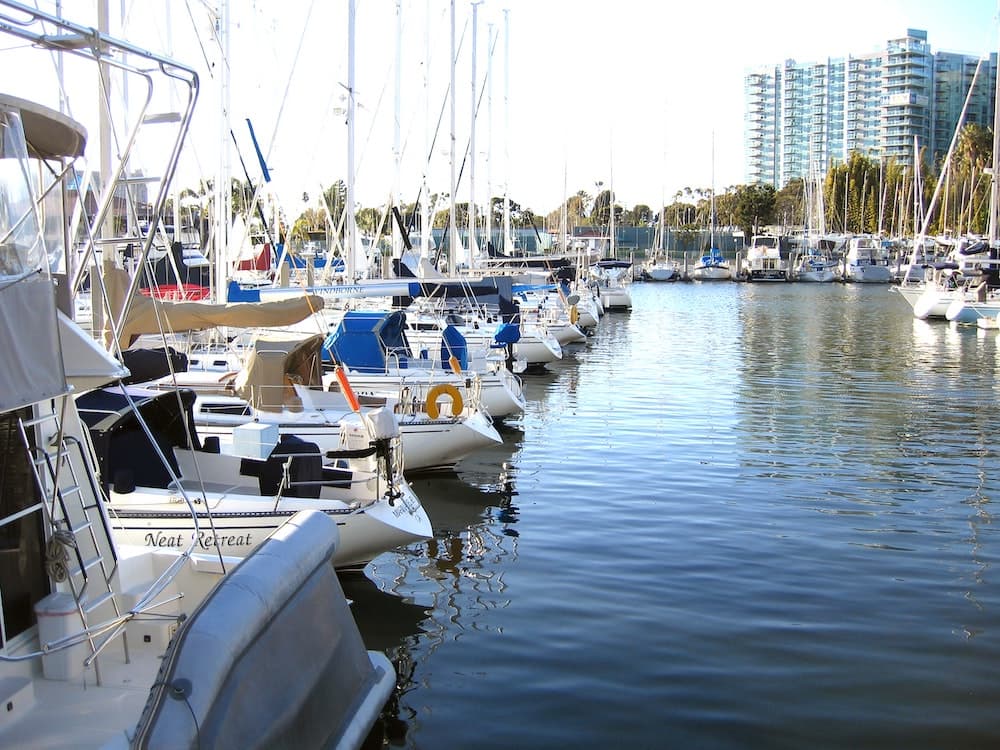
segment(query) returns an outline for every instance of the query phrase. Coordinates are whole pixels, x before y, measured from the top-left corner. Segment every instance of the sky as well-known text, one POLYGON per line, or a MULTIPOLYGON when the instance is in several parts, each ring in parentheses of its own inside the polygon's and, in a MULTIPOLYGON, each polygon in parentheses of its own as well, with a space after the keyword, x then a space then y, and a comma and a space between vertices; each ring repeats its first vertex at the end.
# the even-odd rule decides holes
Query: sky
MULTIPOLYGON (((468 160, 456 192, 459 202, 469 201, 473 174, 476 202, 501 194, 542 216, 554 210, 570 195, 612 188, 618 204, 659 206, 686 188, 724 188, 743 183, 743 79, 748 70, 792 59, 802 63, 876 51, 911 28, 926 30, 932 49, 984 56, 998 49, 997 0, 845 0, 835 3, 805 3, 788 0, 667 2, 624 0, 606 3, 563 0, 486 0, 474 6, 466 1, 455 2, 455 159, 464 160, 473 130, 473 90, 480 99, 474 130, 476 160, 468 160), (477 51, 473 84, 473 40, 477 51)), ((347 177, 348 0, 230 0, 229 53, 229 122, 252 181, 262 181, 245 124, 249 117, 272 173, 268 187, 291 217, 316 204, 322 188, 347 177)), ((429 193, 451 193, 451 2, 442 0, 357 0, 355 42, 355 196, 359 206, 382 207, 396 194, 405 204, 415 201, 426 176, 429 193), (397 38, 401 62, 396 74, 397 38)), ((165 53, 202 71, 201 99, 176 183, 186 186, 220 171, 220 149, 233 147, 221 134, 222 110, 220 33, 213 27, 218 1, 110 0, 114 34, 165 53)), ((95 1, 63 0, 65 16, 95 26, 95 1)), ((75 90, 76 117, 90 120, 85 84, 75 90)), ((239 159, 231 156, 232 173, 243 177, 239 159)))

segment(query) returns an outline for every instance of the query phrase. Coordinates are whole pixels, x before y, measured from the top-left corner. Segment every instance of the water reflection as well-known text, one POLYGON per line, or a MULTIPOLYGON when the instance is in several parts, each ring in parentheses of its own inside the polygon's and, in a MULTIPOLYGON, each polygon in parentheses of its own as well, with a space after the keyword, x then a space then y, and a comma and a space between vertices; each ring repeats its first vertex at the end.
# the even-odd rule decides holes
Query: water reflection
MULTIPOLYGON (((501 426, 505 444, 465 459, 454 473, 414 479, 412 485, 432 521, 435 538, 380 557, 368 565, 361 591, 370 595, 372 589, 396 601, 392 605, 407 623, 388 630, 378 613, 356 618, 369 647, 383 649, 397 668, 397 686, 364 748, 407 745, 407 736, 419 714, 406 697, 418 687, 420 669, 445 642, 460 639, 464 630, 490 627, 479 623, 479 613, 509 606, 504 577, 505 565, 517 557, 518 517, 515 458, 524 436, 517 426, 501 426)), ((369 603, 358 601, 357 614, 369 603)))
POLYGON ((503 427, 504 445, 465 460, 453 475, 416 480, 435 529, 435 539, 377 559, 366 572, 377 587, 428 613, 388 638, 401 679, 382 724, 382 743, 410 747, 466 747, 482 744, 485 725, 490 747, 609 747, 624 738, 634 747, 657 747, 667 726, 676 745, 688 747, 975 747, 968 738, 997 737, 989 707, 999 699, 992 667, 1000 655, 993 632, 1000 601, 989 570, 996 555, 990 501, 999 495, 995 412, 998 366, 996 337, 913 319, 908 307, 882 286, 732 284, 637 287, 633 313, 607 318, 584 356, 555 363, 548 372, 524 376, 529 405, 524 416, 503 427))

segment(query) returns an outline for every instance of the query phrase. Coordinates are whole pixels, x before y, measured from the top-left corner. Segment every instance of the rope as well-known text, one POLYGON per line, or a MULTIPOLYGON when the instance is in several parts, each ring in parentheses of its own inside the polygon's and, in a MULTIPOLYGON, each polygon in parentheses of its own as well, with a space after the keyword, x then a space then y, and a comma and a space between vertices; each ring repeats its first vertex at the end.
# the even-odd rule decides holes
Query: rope
POLYGON ((51 580, 58 583, 66 580, 69 576, 68 565, 70 548, 75 549, 77 545, 74 535, 69 530, 56 530, 46 546, 45 569, 51 580))

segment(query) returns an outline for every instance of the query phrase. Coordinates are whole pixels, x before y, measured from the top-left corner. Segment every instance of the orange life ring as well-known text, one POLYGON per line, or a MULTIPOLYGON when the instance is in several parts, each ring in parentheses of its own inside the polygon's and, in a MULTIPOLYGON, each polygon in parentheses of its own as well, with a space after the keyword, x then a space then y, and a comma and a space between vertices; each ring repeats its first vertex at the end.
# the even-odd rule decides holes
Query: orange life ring
POLYGON ((463 399, 457 387, 450 384, 439 384, 429 389, 426 398, 426 413, 432 419, 437 419, 440 415, 439 407, 437 402, 439 397, 443 395, 448 395, 451 400, 451 415, 457 417, 462 411, 464 407, 463 399))

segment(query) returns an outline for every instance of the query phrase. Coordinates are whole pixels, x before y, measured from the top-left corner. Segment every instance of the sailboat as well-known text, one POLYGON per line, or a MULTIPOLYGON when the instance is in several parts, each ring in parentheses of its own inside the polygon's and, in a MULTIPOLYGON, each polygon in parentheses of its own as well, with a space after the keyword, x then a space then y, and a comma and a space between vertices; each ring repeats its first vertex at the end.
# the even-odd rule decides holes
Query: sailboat
POLYGON ((589 267, 590 275, 596 282, 602 307, 605 311, 624 310, 631 310, 632 304, 631 295, 628 287, 631 280, 632 262, 617 259, 617 246, 614 195, 613 188, 608 190, 610 215, 609 220, 609 254, 589 267))
POLYGON ((827 283, 839 279, 837 263, 833 258, 831 247, 834 243, 825 236, 825 217, 821 184, 818 175, 814 173, 805 183, 806 219, 806 230, 802 235, 800 247, 801 251, 792 270, 792 280, 817 283, 827 283))
POLYGON ((715 244, 716 220, 714 177, 714 133, 713 136, 712 159, 712 185, 710 201, 710 234, 709 247, 690 271, 691 279, 697 281, 723 281, 732 279, 732 270, 729 263, 715 244))
POLYGON ((665 226, 664 211, 662 207, 659 213, 659 222, 654 243, 655 247, 652 258, 643 268, 643 275, 654 281, 676 281, 681 277, 676 264, 669 257, 665 247, 665 226))
MULTIPOLYGON (((990 219, 991 235, 989 242, 963 237, 949 243, 950 247, 945 261, 935 263, 925 271, 924 279, 912 280, 910 274, 894 289, 911 307, 915 318, 922 319, 947 319, 950 310, 953 320, 969 317, 966 322, 974 322, 979 316, 973 308, 966 309, 964 301, 985 302, 989 292, 989 279, 992 270, 995 284, 999 270, 997 256, 997 249, 994 244, 996 179, 995 174, 992 178, 991 215, 990 219)), ((982 64, 980 60, 972 80, 942 168, 942 173, 933 195, 919 235, 914 242, 910 271, 916 264, 916 254, 924 245, 931 216, 949 173, 953 156, 982 64)), ((999 144, 994 122, 994 160, 999 144)))

